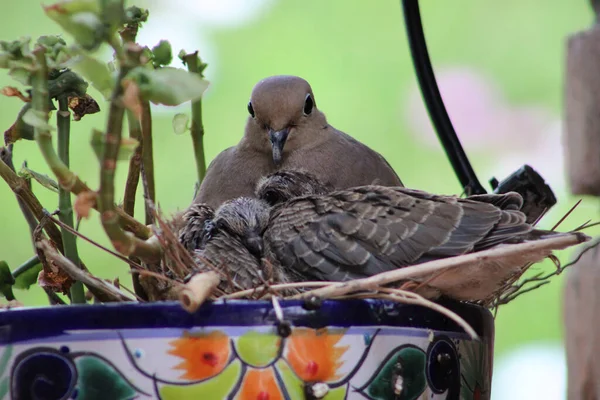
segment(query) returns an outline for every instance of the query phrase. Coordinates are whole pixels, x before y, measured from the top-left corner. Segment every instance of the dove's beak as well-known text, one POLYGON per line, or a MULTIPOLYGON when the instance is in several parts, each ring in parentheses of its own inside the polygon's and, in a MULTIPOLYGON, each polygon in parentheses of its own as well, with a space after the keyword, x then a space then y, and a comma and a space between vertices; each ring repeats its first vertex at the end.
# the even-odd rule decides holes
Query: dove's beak
POLYGON ((275 131, 269 128, 269 139, 272 145, 272 154, 274 163, 277 165, 281 164, 283 150, 289 133, 289 127, 281 130, 275 131))

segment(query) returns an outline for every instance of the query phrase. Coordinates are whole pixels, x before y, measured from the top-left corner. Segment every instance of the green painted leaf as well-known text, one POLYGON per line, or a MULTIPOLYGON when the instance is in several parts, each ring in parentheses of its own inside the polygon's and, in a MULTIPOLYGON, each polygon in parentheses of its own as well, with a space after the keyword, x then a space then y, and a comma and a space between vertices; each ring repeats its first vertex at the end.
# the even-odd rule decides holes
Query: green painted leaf
MULTIPOLYGON (((8 346, 4 346, 4 350, 0 359, 0 376, 4 376, 7 371, 9 370, 7 367, 13 351, 13 346, 11 345, 6 345, 8 346)), ((0 399, 4 397, 0 395, 0 399)))
POLYGON ((43 111, 38 111, 31 108, 23 114, 22 120, 27 124, 39 129, 44 130, 54 130, 54 127, 48 124, 47 119, 47 115, 45 118, 43 111))
POLYGON ((426 353, 421 349, 412 345, 405 345, 394 349, 388 356, 385 361, 362 388, 357 390, 361 392, 366 392, 372 399, 377 400, 395 399, 396 400, 415 400, 421 395, 427 386, 426 373, 426 353), (403 381, 403 390, 399 396, 395 395, 393 389, 393 382, 397 375, 397 365, 401 366, 403 381))
POLYGON ((153 70, 143 67, 136 67, 127 75, 126 79, 134 81, 138 85, 140 92, 144 99, 148 100, 156 104, 162 104, 170 106, 175 106, 188 101, 193 101, 201 98, 209 83, 196 74, 189 73, 185 70, 171 67, 165 67, 153 70))
POLYGON ((164 400, 186 400, 209 399, 226 399, 228 395, 237 384, 241 378, 241 363, 238 359, 230 364, 219 374, 212 378, 200 383, 182 386, 178 385, 164 385, 159 388, 160 398, 164 400))
POLYGON ((152 48, 152 51, 154 59, 154 66, 157 67, 161 66, 165 66, 171 63, 172 59, 172 51, 171 44, 165 40, 161 40, 157 45, 152 48))
MULTIPOLYGON (((121 143, 117 159, 119 161, 127 161, 132 155, 135 150, 139 145, 139 141, 127 137, 121 138, 121 143)), ((99 160, 103 159, 104 145, 104 133, 98 130, 93 129, 92 134, 91 144, 94 151, 99 160)))
POLYGON ((175 134, 179 135, 184 133, 189 130, 189 116, 186 114, 182 113, 178 113, 173 117, 172 124, 175 134))
POLYGON ((74 71, 80 74, 86 79, 103 95, 105 99, 109 99, 112 91, 115 84, 115 80, 114 76, 109 69, 108 64, 101 61, 82 52, 80 52, 73 61, 72 68, 74 71))
POLYGON ((77 400, 101 400, 108 399, 121 400, 132 399, 137 393, 136 391, 122 375, 120 372, 99 358, 92 356, 82 356, 76 360, 78 375, 78 380, 77 384, 78 390, 77 400))
POLYGON ((281 338, 275 333, 265 333, 253 331, 248 331, 238 338, 236 344, 236 349, 240 358, 248 364, 254 367, 263 367, 274 361, 278 354, 281 343, 281 338))
POLYGON ((29 179, 33 178, 35 180, 43 186, 52 191, 58 193, 59 189, 58 183, 47 175, 36 172, 32 170, 25 166, 22 166, 18 174, 21 177, 25 179, 29 179))
POLYGON ((10 378, 7 376, 0 381, 0 399, 4 399, 7 394, 8 394, 9 388, 9 384, 10 378))

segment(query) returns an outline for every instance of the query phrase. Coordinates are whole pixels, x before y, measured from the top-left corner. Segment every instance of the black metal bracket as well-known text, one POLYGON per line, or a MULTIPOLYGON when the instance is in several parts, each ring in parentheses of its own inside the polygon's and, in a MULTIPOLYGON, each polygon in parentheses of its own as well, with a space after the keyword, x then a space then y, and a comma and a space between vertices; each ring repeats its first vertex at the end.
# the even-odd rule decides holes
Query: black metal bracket
MULTIPOLYGON (((479 181, 472 167, 456 133, 443 102, 435 77, 428 52, 421 19, 418 0, 401 0, 411 55, 422 95, 431 120, 437 135, 464 190, 467 195, 482 194, 487 193, 479 181)), ((524 205, 522 211, 526 213, 529 222, 533 222, 556 203, 556 199, 550 187, 545 183, 543 179, 531 166, 525 165, 499 184, 494 177, 490 181, 495 193, 505 193, 509 191, 516 191, 524 197, 524 205)))

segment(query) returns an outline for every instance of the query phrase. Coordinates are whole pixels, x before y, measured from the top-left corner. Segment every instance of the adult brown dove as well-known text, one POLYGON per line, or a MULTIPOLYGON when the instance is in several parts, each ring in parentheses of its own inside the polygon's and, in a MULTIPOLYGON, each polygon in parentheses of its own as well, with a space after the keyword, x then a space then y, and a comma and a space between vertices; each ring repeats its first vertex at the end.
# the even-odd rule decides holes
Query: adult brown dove
POLYGON ((384 158, 377 152, 328 124, 326 117, 318 108, 311 86, 304 79, 294 76, 272 76, 259 82, 253 89, 248 107, 249 114, 243 136, 238 144, 221 152, 210 164, 195 201, 216 208, 225 201, 239 197, 252 197, 259 178, 278 169, 303 169, 313 174, 325 184, 337 189, 373 184, 388 186, 402 186, 402 182, 384 158))

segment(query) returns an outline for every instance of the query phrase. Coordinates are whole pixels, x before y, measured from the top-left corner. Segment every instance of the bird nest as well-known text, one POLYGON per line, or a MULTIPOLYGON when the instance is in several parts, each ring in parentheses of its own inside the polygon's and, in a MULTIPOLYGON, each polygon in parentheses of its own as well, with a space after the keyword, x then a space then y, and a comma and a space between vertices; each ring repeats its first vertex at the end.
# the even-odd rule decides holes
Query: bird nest
MULTIPOLYGON (((200 272, 192 256, 178 240, 177 229, 173 221, 167 221, 154 209, 154 213, 157 223, 154 228, 155 238, 164 250, 163 260, 157 265, 142 265, 96 243, 75 231, 77 235, 128 263, 133 273, 139 274, 151 301, 170 300, 179 300, 183 308, 193 313, 207 300, 247 299, 252 300, 272 300, 277 311, 279 299, 297 299, 317 302, 327 299, 381 299, 400 303, 418 305, 438 311, 458 324, 473 338, 477 337, 475 331, 462 317, 435 301, 441 297, 472 303, 494 310, 523 294, 538 289, 575 262, 562 265, 553 252, 585 242, 590 238, 578 232, 595 224, 584 224, 572 231, 573 235, 559 235, 528 242, 499 246, 486 250, 427 262, 381 273, 365 278, 342 282, 312 281, 294 282, 277 284, 265 280, 257 287, 241 290, 234 284, 231 273, 225 265, 215 265, 205 262, 200 272), (553 261, 555 267, 551 272, 524 278, 523 274, 534 264, 547 258, 553 261)), ((102 301, 142 301, 132 291, 119 284, 96 277, 74 265, 57 251, 47 240, 41 240, 37 244, 52 264, 66 272, 72 278, 83 282, 89 289, 92 295, 102 301)), ((553 230, 573 211, 577 204, 554 226, 553 230)), ((60 225, 60 221, 49 214, 47 218, 60 225)))

